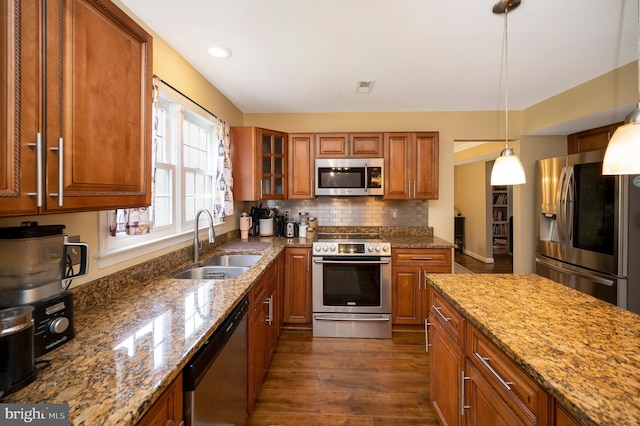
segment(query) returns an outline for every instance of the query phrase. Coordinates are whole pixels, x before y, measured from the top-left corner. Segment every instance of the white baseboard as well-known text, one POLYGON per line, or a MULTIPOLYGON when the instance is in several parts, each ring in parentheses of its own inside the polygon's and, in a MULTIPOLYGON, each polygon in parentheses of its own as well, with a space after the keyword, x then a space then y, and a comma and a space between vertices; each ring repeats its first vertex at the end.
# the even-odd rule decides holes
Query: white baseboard
POLYGON ((463 252, 464 252, 464 254, 468 255, 484 263, 494 263, 494 258, 486 258, 477 254, 472 252, 465 249, 463 252))

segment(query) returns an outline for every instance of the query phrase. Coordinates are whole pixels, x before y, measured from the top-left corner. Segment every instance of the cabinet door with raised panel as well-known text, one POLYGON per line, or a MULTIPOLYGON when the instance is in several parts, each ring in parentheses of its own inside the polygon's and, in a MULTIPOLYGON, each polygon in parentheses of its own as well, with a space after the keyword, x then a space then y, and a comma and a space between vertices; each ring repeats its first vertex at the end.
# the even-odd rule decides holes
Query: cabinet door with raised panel
POLYGON ((409 187, 411 183, 411 173, 409 161, 412 150, 412 142, 410 133, 385 133, 384 137, 385 167, 384 173, 385 175, 384 199, 406 199, 410 198, 409 187))
POLYGON ((37 213, 37 160, 37 142, 42 137, 40 104, 42 86, 40 77, 39 41, 42 37, 42 28, 39 24, 39 15, 41 11, 41 2, 36 0, 6 1, 0 10, 0 77, 4 84, 0 85, 0 130, 2 137, 0 137, 0 215, 5 216, 29 215, 37 213))
POLYGON ((285 255, 285 270, 284 323, 309 323, 312 321, 311 266, 311 249, 305 248, 287 248, 285 255))
POLYGON ((411 155, 413 175, 413 191, 412 198, 419 199, 437 199, 439 194, 439 146, 438 133, 434 132, 428 133, 418 133, 415 135, 414 150, 414 155, 411 155))
POLYGON ((504 402, 500 398, 495 391, 472 364, 467 362, 465 374, 466 378, 465 383, 465 424, 471 426, 507 426, 526 425, 527 423, 522 422, 504 402))
POLYGON ((448 337, 447 333, 437 321, 431 320, 432 325, 431 330, 430 368, 431 374, 431 399, 434 410, 439 420, 442 425, 460 425, 464 423, 461 414, 461 388, 464 363, 464 357, 460 348, 448 337))
POLYGON ((346 158, 348 155, 348 150, 347 146, 348 142, 348 134, 332 133, 330 134, 316 134, 315 154, 315 158, 346 158))
POLYGON ((288 144, 289 183, 288 188, 288 199, 312 199, 314 196, 314 184, 315 180, 314 172, 315 168, 314 159, 314 155, 313 134, 290 134, 288 144))
POLYGON ((419 267, 396 267, 394 266, 392 270, 392 320, 393 324, 421 325, 424 319, 423 308, 421 302, 423 299, 421 285, 421 272, 419 267))
POLYGON ((150 205, 151 200, 151 154, 152 38, 145 30, 109 1, 91 0, 47 0, 46 5, 46 100, 46 149, 45 212, 68 211, 102 208, 150 205))
POLYGON ((355 133, 349 135, 350 147, 350 156, 356 158, 380 158, 384 156, 383 143, 383 137, 382 133, 355 133))

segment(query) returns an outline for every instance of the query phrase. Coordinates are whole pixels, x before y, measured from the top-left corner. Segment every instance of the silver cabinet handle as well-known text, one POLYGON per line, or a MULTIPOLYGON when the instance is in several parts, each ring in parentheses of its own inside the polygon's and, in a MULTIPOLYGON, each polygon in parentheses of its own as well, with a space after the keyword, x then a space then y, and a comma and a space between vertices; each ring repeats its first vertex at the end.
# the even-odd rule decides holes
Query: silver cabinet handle
POLYGON ((465 404, 465 382, 466 380, 470 380, 470 377, 465 376, 465 374, 464 369, 461 373, 461 384, 460 382, 461 388, 461 398, 460 403, 461 409, 460 413, 463 417, 464 415, 464 410, 470 408, 470 406, 466 405, 465 404))
POLYGON ((432 307, 439 316, 446 322, 450 321, 451 319, 452 318, 447 317, 441 312, 440 308, 439 308, 434 305, 432 305, 432 307))
POLYGON ((425 319, 425 334, 426 348, 426 352, 429 352, 429 348, 431 345, 429 342, 429 340, 428 327, 432 324, 428 322, 428 319, 425 319))
POLYGON ((32 196, 36 196, 36 207, 42 207, 44 202, 43 183, 43 165, 44 167, 43 159, 43 155, 42 133, 38 132, 36 135, 36 143, 29 143, 28 146, 35 147, 36 151, 36 193, 29 193, 26 195, 32 196))
POLYGON ((414 180, 414 193, 413 198, 416 198, 417 196, 417 180, 414 180))
POLYGON ((265 299, 263 303, 268 304, 268 316, 266 320, 266 321, 268 325, 272 325, 273 321, 273 296, 268 297, 270 298, 265 299))
POLYGON ((491 358, 483 357, 477 352, 474 352, 474 355, 480 362, 498 381, 509 391, 511 391, 511 385, 515 383, 505 381, 491 366, 488 362, 491 358))
POLYGON ((58 193, 52 193, 49 195, 58 197, 58 206, 63 206, 63 196, 64 180, 63 182, 64 174, 64 142, 63 138, 58 138, 58 147, 53 147, 49 149, 52 151, 58 151, 59 158, 58 165, 59 169, 58 172, 58 193))
POLYGON ((263 199, 263 186, 262 179, 259 179, 258 181, 258 185, 260 189, 260 195, 259 199, 263 199))

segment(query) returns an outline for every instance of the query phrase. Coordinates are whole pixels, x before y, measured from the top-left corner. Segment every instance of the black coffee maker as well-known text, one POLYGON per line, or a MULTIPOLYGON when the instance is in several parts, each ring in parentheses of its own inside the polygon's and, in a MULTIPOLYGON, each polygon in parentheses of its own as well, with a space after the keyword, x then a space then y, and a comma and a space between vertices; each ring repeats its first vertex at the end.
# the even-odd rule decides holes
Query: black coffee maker
POLYGON ((73 319, 73 292, 66 290, 70 279, 84 276, 88 273, 89 256, 87 243, 69 243, 64 232, 65 225, 54 225, 40 226, 35 222, 26 222, 18 227, 0 228, 0 308, 11 308, 19 306, 29 306, 33 308, 32 317, 36 325, 33 334, 34 354, 36 358, 75 338, 73 319), (68 272, 71 250, 80 255, 80 271, 76 273, 68 272))
POLYGON ((282 215, 276 215, 274 221, 274 235, 277 236, 284 236, 285 232, 285 217, 282 215))
POLYGON ((259 222, 259 218, 261 217, 260 211, 262 210, 258 207, 251 207, 250 213, 249 215, 251 216, 252 220, 252 225, 249 230, 248 232, 249 236, 259 236, 260 232, 259 222))

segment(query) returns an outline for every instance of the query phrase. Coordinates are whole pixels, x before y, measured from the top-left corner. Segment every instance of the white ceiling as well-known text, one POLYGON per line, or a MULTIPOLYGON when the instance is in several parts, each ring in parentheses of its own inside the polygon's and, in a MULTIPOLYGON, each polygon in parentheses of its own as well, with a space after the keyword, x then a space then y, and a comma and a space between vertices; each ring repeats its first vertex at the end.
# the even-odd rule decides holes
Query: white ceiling
MULTIPOLYGON (((120 0, 200 72, 244 113, 503 110, 505 101, 502 46, 504 30, 504 17, 492 13, 494 0, 206 0, 120 0), (229 59, 215 59, 206 53, 212 43, 228 47, 233 53, 229 59), (355 94, 357 80, 376 80, 373 91, 370 95, 355 94)), ((522 4, 508 15, 509 110, 520 110, 633 61, 637 58, 637 0, 522 0, 522 4)))

